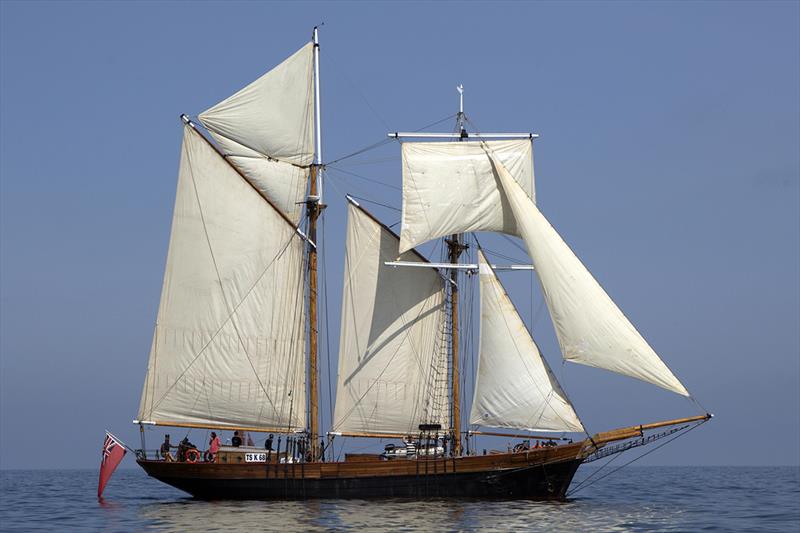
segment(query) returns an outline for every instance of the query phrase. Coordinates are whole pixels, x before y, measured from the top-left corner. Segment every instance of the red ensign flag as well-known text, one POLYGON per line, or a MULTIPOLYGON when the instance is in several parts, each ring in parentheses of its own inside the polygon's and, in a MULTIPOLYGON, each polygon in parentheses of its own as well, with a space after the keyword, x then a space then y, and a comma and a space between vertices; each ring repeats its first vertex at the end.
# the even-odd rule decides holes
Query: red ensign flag
POLYGON ((101 498, 104 489, 111 476, 125 455, 126 451, 125 446, 107 431, 102 450, 102 457, 99 476, 98 494, 98 498, 101 498))

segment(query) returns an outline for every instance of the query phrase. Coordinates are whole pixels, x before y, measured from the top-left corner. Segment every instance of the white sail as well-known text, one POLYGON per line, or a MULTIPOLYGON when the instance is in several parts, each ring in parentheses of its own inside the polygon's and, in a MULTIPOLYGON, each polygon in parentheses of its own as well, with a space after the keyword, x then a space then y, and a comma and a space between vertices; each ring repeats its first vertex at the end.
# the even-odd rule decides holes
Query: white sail
MULTIPOLYGON (((342 307, 338 381, 333 430, 339 432, 392 434, 418 432, 418 425, 425 423, 440 424, 444 430, 449 427, 449 414, 447 350, 443 337, 445 323, 444 290, 443 280, 437 271, 431 268, 394 268, 383 263, 398 258, 398 238, 359 207, 349 204, 342 307)), ((402 260, 417 262, 425 260, 412 250, 402 255, 402 260)))
POLYGON ((491 146, 485 149, 492 159, 516 220, 519 229, 536 269, 564 358, 569 361, 605 369, 642 380, 688 397, 688 392, 597 282, 515 181, 500 159, 493 154, 491 146))
POLYGON ((470 424, 535 431, 557 431, 584 432, 583 427, 573 408, 537 347, 507 294, 481 251, 479 253, 481 323, 479 362, 470 419, 470 424))
POLYGON ((305 318, 303 269, 304 243, 293 227, 230 166, 200 134, 187 125, 185 129, 168 256, 158 315, 139 411, 139 419, 166 425, 196 425, 204 427, 234 427, 298 429, 305 427, 305 318))
MULTIPOLYGON (((408 142, 402 144, 403 172, 403 197, 400 253, 404 252, 424 242, 451 234, 474 231, 488 231, 519 235, 518 230, 506 198, 499 185, 490 161, 480 143, 470 142, 408 142)), ((531 139, 516 140, 492 141, 487 143, 529 197, 535 200, 531 139)))
POLYGON ((233 95, 200 114, 199 118, 229 158, 245 176, 293 221, 297 223, 301 217, 310 165, 314 157, 313 43, 309 43, 279 65, 233 95))

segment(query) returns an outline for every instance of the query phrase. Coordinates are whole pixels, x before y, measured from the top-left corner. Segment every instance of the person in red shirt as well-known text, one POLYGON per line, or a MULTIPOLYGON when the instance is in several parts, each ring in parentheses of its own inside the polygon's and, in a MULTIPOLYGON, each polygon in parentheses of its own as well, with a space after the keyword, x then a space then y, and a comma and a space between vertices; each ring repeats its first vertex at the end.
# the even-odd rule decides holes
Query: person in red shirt
POLYGON ((208 462, 213 462, 215 459, 220 447, 220 442, 219 438, 213 430, 210 435, 209 448, 205 454, 205 460, 208 462))

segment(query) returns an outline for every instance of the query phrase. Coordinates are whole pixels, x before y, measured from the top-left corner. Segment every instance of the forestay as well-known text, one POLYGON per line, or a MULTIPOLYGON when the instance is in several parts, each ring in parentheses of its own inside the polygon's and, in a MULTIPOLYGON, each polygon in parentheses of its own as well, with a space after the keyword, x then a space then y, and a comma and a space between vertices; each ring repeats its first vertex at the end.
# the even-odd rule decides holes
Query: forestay
POLYGON ((309 169, 314 155, 313 130, 313 43, 308 43, 285 61, 243 89, 199 115, 200 120, 237 168, 296 224, 302 215, 309 169))
POLYGON ((197 132, 187 125, 184 136, 170 243, 157 321, 138 415, 138 419, 166 425, 197 425, 205 427, 235 427, 300 429, 305 427, 305 325, 303 269, 304 242, 289 223, 244 180, 197 132))
POLYGON ((584 432, 583 427, 573 408, 532 338, 499 280, 487 261, 482 251, 479 252, 480 290, 480 306, 481 314, 479 362, 469 423, 476 425, 537 431, 559 431, 584 432))
MULTIPOLYGON (((333 431, 340 432, 381 434, 416 433, 420 424, 439 424, 447 430, 449 415, 447 348, 442 336, 445 325, 444 288, 443 279, 434 268, 395 268, 383 264, 398 257, 398 237, 356 205, 349 204, 341 320, 338 379, 333 431)), ((421 262, 426 260, 413 251, 400 255, 403 261, 421 262)))
POLYGON ((557 335, 563 356, 568 361, 605 369, 642 380, 685 396, 690 394, 624 315, 515 181, 500 159, 493 154, 492 146, 486 146, 508 199, 522 237, 533 261, 557 335))
MULTIPOLYGON (((490 161, 480 143, 470 142, 407 142, 402 144, 403 174, 403 196, 400 253, 404 252, 424 242, 451 234, 474 231, 489 231, 518 235, 517 226, 504 193, 500 187, 490 161)), ((529 197, 535 201, 532 144, 530 139, 493 141, 486 142, 529 197)))

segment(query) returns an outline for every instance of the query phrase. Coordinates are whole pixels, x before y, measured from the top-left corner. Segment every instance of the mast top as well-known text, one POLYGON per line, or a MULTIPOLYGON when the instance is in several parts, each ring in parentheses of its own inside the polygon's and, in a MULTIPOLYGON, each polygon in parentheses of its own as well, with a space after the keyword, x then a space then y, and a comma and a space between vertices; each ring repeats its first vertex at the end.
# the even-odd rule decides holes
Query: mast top
POLYGON ((459 132, 460 139, 467 138, 467 133, 464 127, 465 116, 464 112, 463 103, 463 93, 464 91, 463 84, 459 84, 456 88, 459 94, 459 111, 457 114, 456 123, 456 127, 459 132))
POLYGON ((314 163, 317 168, 315 177, 316 181, 317 198, 313 199, 320 205, 322 205, 323 191, 322 187, 323 183, 322 176, 322 160, 321 121, 320 90, 320 79, 319 52, 320 48, 318 30, 324 23, 314 27, 312 39, 314 46, 313 54, 314 74, 314 104, 315 126, 314 130, 315 136, 315 156, 314 163))

